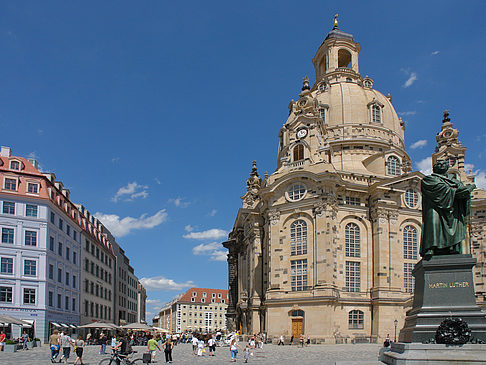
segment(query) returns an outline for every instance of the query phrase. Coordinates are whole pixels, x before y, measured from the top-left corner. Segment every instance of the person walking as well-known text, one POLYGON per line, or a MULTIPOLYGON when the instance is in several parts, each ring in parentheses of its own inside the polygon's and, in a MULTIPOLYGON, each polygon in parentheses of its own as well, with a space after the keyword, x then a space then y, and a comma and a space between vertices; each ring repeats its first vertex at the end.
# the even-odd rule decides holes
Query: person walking
MULTIPOLYGON (((284 345, 284 337, 282 334, 279 339, 278 345, 284 345)), ((293 340, 293 335, 292 338, 293 340)))
POLYGON ((293 345, 294 335, 292 335, 290 339, 290 341, 289 345, 292 346, 293 345))
POLYGON ((299 340, 301 347, 302 349, 304 346, 305 339, 303 334, 301 334, 299 340))
POLYGON ((22 338, 23 350, 28 350, 27 344, 29 337, 26 331, 24 331, 21 337, 22 338))
POLYGON ((199 341, 198 341, 197 337, 193 334, 191 342, 192 342, 192 347, 194 356, 195 355, 197 355, 197 350, 199 341))
POLYGON ((49 338, 49 344, 51 351, 51 362, 53 362, 54 363, 57 358, 59 354, 60 346, 60 336, 58 330, 54 330, 52 335, 49 338))
POLYGON ((208 341, 209 352, 209 356, 215 356, 216 340, 215 340, 212 335, 208 341))
POLYGON ((310 337, 311 336, 307 335, 306 342, 306 346, 309 346, 310 344, 310 337))
POLYGON ((63 333, 60 338, 60 345, 62 349, 62 355, 59 361, 60 362, 65 361, 65 363, 69 363, 68 362, 70 355, 72 340, 68 334, 63 333))
POLYGON ((106 348, 108 340, 107 336, 106 335, 102 333, 100 336, 100 354, 106 354, 106 348))
POLYGON ((230 347, 231 356, 231 360, 232 362, 236 362, 238 350, 239 345, 237 344, 235 339, 232 339, 230 347))
POLYGON ((82 336, 78 336, 77 340, 75 342, 75 350, 76 356, 77 356, 75 360, 74 365, 78 364, 83 365, 83 361, 82 358, 85 345, 85 343, 82 336))
POLYGON ((3 351, 4 350, 4 346, 6 341, 6 335, 4 331, 1 331, 0 334, 0 351, 3 351))
POLYGON ((118 343, 117 342, 116 334, 115 336, 114 334, 111 340, 111 346, 112 348, 116 347, 118 343))
POLYGON ((158 345, 157 340, 150 336, 149 341, 148 339, 147 346, 148 350, 151 354, 151 358, 152 362, 155 362, 156 352, 157 348, 160 352, 161 351, 160 347, 158 345))
POLYGON ((245 364, 246 363, 247 363, 250 357, 250 347, 247 345, 244 350, 244 354, 243 355, 245 364))
POLYGON ((166 363, 172 363, 172 351, 174 347, 174 343, 172 342, 170 338, 169 338, 163 343, 165 357, 166 363))
POLYGON ((202 338, 198 340, 197 351, 197 356, 205 356, 203 355, 204 351, 204 346, 205 344, 203 338, 202 338))

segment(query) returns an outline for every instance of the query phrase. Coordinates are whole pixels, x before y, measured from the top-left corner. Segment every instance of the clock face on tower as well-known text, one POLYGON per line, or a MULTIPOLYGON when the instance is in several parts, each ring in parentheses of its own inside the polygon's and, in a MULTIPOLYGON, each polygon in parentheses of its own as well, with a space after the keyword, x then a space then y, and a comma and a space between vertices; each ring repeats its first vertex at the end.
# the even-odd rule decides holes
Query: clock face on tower
POLYGON ((301 139, 306 137, 307 133, 307 129, 303 128, 304 129, 299 129, 297 132, 297 137, 301 139))

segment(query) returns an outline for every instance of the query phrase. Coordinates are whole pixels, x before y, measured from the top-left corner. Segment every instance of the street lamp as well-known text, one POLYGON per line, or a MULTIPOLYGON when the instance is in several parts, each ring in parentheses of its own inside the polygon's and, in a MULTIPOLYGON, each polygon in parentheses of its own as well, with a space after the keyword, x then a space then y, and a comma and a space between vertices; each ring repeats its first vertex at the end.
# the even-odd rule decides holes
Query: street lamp
POLYGON ((394 336, 394 342, 398 341, 397 340, 397 330, 398 320, 395 319, 394 322, 395 331, 394 336))

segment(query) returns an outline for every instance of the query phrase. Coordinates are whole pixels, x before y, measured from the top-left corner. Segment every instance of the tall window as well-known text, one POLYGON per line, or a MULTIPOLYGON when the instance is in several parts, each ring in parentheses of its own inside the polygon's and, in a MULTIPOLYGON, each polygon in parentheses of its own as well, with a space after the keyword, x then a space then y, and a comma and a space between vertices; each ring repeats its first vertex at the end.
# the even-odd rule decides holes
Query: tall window
POLYGON ((13 301, 13 291, 12 287, 2 287, 4 286, 0 287, 0 302, 5 303, 12 303, 13 301))
POLYGON ((35 231, 25 231, 25 245, 34 246, 36 246, 37 242, 37 232, 35 231))
POLYGON ((54 267, 53 264, 49 264, 48 273, 48 275, 49 279, 53 280, 54 267))
POLYGON ((409 225, 404 228, 403 232, 403 236, 404 258, 406 259, 413 259, 413 260, 417 259, 417 229, 414 227, 409 225))
POLYGON ((51 236, 50 238, 49 245, 49 249, 52 251, 54 251, 54 237, 51 236))
POLYGON ((15 179, 5 178, 4 183, 4 188, 5 190, 9 190, 13 191, 17 190, 17 180, 15 179))
POLYGON ((290 233, 291 231, 291 255, 301 255, 307 253, 307 226, 305 221, 301 220, 298 220, 292 223, 290 233))
POLYGON ((326 120, 326 110, 325 108, 321 108, 319 111, 319 114, 321 119, 325 124, 326 120))
POLYGON ((371 108, 372 118, 372 122, 377 123, 381 123, 381 110, 379 106, 377 105, 373 105, 371 108))
POLYGON ((26 206, 26 216, 33 217, 37 217, 38 207, 36 205, 32 205, 28 204, 26 206))
POLYGON ((345 285, 345 290, 348 292, 359 292, 360 290, 360 262, 346 261, 345 285))
POLYGON ((299 144, 295 146, 293 150, 293 161, 299 161, 304 159, 304 146, 301 144, 299 144))
POLYGON ((353 310, 349 312, 348 319, 349 329, 363 329, 364 327, 364 314, 362 311, 358 310, 353 310))
POLYGON ((15 204, 14 202, 10 202, 4 201, 3 204, 3 214, 15 214, 15 204))
POLYGON ((346 257, 360 257, 360 230, 358 225, 354 223, 348 223, 345 228, 345 251, 346 257))
POLYGON ((306 259, 302 260, 297 260, 291 261, 291 283, 292 291, 301 291, 307 289, 307 260, 306 259))
POLYGON ((400 161, 396 156, 389 156, 387 159, 387 174, 390 175, 397 176, 401 174, 400 161))
POLYGON ((14 242, 14 229, 12 228, 2 228, 2 234, 1 241, 2 243, 6 243, 13 244, 14 242))
POLYGON ((36 289, 28 288, 24 288, 24 294, 23 303, 26 304, 35 304, 36 295, 35 290, 36 289))
POLYGON ((413 189, 407 189, 405 193, 405 201, 406 205, 410 208, 416 208, 418 204, 419 198, 419 193, 413 189))
POLYGON ((36 261, 34 260, 25 260, 24 263, 24 275, 29 276, 36 276, 36 261))
POLYGON ((63 247, 61 242, 58 242, 58 253, 61 257, 63 253, 63 247))
POLYGON ((414 278, 412 274, 412 271, 414 267, 414 263, 404 263, 404 287, 406 292, 412 293, 414 288, 414 278))
POLYGON ((2 257, 0 261, 0 273, 3 274, 13 274, 13 258, 10 258, 2 257))

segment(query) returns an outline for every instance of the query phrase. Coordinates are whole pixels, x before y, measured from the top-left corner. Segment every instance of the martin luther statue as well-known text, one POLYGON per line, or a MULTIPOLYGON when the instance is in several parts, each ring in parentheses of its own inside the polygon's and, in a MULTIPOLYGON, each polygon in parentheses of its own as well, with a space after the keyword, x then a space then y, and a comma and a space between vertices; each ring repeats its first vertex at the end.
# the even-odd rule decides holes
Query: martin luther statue
POLYGON ((473 184, 465 185, 460 181, 446 174, 449 168, 448 162, 443 160, 438 160, 434 165, 432 174, 424 177, 421 184, 422 200, 422 214, 423 224, 421 242, 420 255, 427 259, 435 255, 461 254, 464 253, 461 247, 466 235, 466 220, 470 213, 471 191, 477 187, 473 184))

